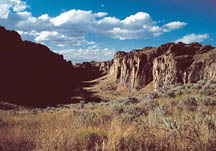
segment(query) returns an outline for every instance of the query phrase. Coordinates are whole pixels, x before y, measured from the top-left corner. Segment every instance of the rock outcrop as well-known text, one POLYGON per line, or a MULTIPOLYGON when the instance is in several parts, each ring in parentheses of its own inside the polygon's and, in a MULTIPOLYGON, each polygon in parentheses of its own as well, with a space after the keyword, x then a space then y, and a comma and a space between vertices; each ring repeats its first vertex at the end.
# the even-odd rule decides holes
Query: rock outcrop
POLYGON ((113 60, 109 61, 106 61, 100 62, 96 65, 99 67, 99 71, 100 71, 104 74, 108 74, 108 73, 110 69, 113 64, 113 60))
POLYGON ((14 31, 7 31, 4 27, 0 27, 0 88, 0 99, 3 100, 11 101, 15 103, 24 104, 38 105, 45 104, 53 104, 60 103, 55 101, 64 100, 62 99, 71 95, 71 91, 77 82, 75 73, 71 62, 64 60, 63 56, 55 53, 49 50, 49 48, 43 45, 34 43, 27 41, 23 41, 18 33, 14 31))
POLYGON ((117 82, 119 82, 123 84, 128 88, 131 90, 135 89, 139 89, 146 85, 150 82, 152 81, 152 63, 150 62, 151 58, 151 56, 144 53, 134 51, 134 52, 127 53, 123 52, 118 52, 115 54, 113 64, 110 70, 110 74, 112 74, 117 82))
POLYGON ((79 63, 74 66, 74 71, 75 69, 76 73, 82 82, 83 81, 95 79, 99 77, 108 73, 112 64, 112 61, 108 61, 100 62, 90 61, 92 62, 87 62, 79 63))
POLYGON ((113 62, 113 63, 110 69, 109 74, 113 76, 116 81, 122 84, 127 87, 130 91, 137 90, 138 90, 144 87, 153 81, 153 76, 152 72, 153 68, 153 60, 157 57, 161 55, 168 49, 169 49, 169 43, 158 48, 156 47, 147 47, 143 49, 138 50, 134 50, 130 52, 126 53, 127 52, 117 52, 114 57, 113 62))
POLYGON ((127 87, 131 91, 140 89, 144 87, 148 84, 152 82, 155 90, 161 87, 167 86, 172 84, 181 83, 185 84, 186 83, 196 82, 202 79, 216 79, 216 49, 209 45, 202 45, 198 43, 187 44, 181 43, 176 44, 174 43, 168 43, 157 47, 147 47, 143 49, 138 50, 134 50, 130 52, 117 52, 114 57, 112 65, 110 68, 109 73, 117 82, 121 83, 127 87))
POLYGON ((156 90, 161 87, 167 86, 178 83, 184 84, 189 83, 194 83, 202 79, 215 80, 216 80, 216 50, 214 47, 207 45, 201 45, 197 43, 190 44, 188 45, 181 43, 177 44, 172 44, 169 50, 164 54, 159 57, 155 58, 153 62, 153 85, 155 90, 156 90))

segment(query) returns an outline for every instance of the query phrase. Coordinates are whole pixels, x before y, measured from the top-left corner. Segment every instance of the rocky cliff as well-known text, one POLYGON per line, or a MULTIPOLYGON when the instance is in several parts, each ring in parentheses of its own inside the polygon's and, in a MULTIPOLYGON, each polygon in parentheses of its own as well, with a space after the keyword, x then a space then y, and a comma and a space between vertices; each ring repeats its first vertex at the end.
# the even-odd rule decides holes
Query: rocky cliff
POLYGON ((177 43, 179 44, 171 44, 169 49, 162 55, 154 59, 153 64, 153 85, 155 90, 160 87, 167 86, 178 83, 184 84, 189 83, 194 83, 202 79, 215 80, 216 80, 216 49, 213 47, 209 45, 201 45, 197 43, 195 43, 187 45, 182 43, 177 43))
POLYGON ((135 51, 133 51, 128 53, 122 52, 117 52, 114 57, 113 64, 110 70, 110 74, 112 74, 117 82, 119 82, 123 84, 128 88, 131 90, 135 89, 139 89, 146 85, 150 82, 152 81, 152 63, 151 58, 152 60, 151 54, 146 54, 140 51, 141 52, 135 51))
POLYGON ((51 103, 55 104, 58 99, 66 97, 71 95, 71 91, 77 82, 75 73, 71 62, 64 60, 63 56, 55 53, 49 50, 49 48, 43 45, 34 43, 27 41, 23 41, 18 33, 14 31, 9 31, 2 27, 0 27, 0 87, 0 99, 22 104, 47 104, 51 103))
POLYGON ((81 81, 83 81, 95 79, 99 77, 108 73, 112 64, 112 61, 108 61, 100 62, 90 61, 92 62, 87 62, 79 63, 74 66, 74 70, 78 76, 81 81))
POLYGON ((187 44, 181 43, 176 44, 174 43, 168 43, 157 47, 147 47, 143 49, 138 50, 134 50, 128 53, 124 52, 117 52, 114 57, 112 64, 110 68, 109 73, 115 80, 117 82, 121 83, 127 87, 131 91, 140 89, 152 82, 155 90, 156 90, 160 87, 168 86, 169 85, 179 83, 185 83, 196 82, 202 79, 216 79, 216 49, 209 45, 202 45, 198 43, 187 44))

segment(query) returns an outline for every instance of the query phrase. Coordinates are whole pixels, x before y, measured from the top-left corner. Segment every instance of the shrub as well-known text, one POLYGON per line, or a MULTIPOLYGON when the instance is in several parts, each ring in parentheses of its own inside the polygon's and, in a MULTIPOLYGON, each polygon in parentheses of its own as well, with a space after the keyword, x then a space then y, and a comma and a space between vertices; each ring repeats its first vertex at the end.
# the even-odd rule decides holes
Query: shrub
POLYGON ((118 114, 118 115, 124 112, 124 105, 120 103, 116 103, 110 106, 111 108, 111 112, 115 113, 113 114, 118 114))
POLYGON ((200 97, 199 100, 200 102, 207 106, 215 106, 216 104, 216 99, 211 97, 200 97))
POLYGON ((163 118, 164 127, 170 130, 180 129, 180 125, 177 121, 168 119, 169 118, 163 118))
POLYGON ((125 104, 129 104, 130 103, 135 104, 133 103, 138 103, 139 101, 137 98, 133 97, 129 97, 125 99, 125 104))
POLYGON ((84 130, 75 135, 73 147, 73 150, 79 151, 88 150, 103 150, 105 144, 108 140, 108 136, 106 132, 100 131, 84 130))
POLYGON ((108 122, 110 122, 112 118, 111 114, 109 114, 105 112, 101 113, 97 112, 81 112, 80 115, 79 114, 76 118, 76 120, 79 122, 83 125, 84 124, 90 126, 97 126, 101 124, 105 124, 106 125, 110 123, 108 122))
POLYGON ((116 150, 119 151, 135 151, 140 149, 141 143, 138 141, 142 141, 138 138, 137 138, 135 134, 131 134, 128 136, 120 138, 119 143, 117 145, 116 150))
POLYGON ((159 94, 156 92, 152 92, 154 93, 150 93, 150 98, 153 99, 159 98, 159 94))
POLYGON ((3 151, 25 151, 34 150, 36 147, 36 145, 34 141, 26 140, 20 140, 16 141, 8 140, 1 140, 0 143, 0 150, 3 151))
POLYGON ((183 99, 184 106, 185 104, 187 108, 191 111, 195 111, 196 110, 198 105, 197 100, 195 97, 189 96, 185 96, 183 99))
POLYGON ((175 91, 170 89, 170 90, 166 92, 168 93, 166 93, 168 97, 173 97, 173 99, 176 95, 175 96, 175 91))
POLYGON ((193 84, 192 88, 195 89, 200 89, 205 85, 207 81, 205 80, 202 80, 198 81, 198 82, 193 84))
POLYGON ((83 100, 81 101, 80 102, 80 108, 83 109, 85 104, 85 101, 83 100))
POLYGON ((161 95, 160 93, 164 93, 161 91, 157 91, 159 92, 155 92, 143 94, 137 97, 142 100, 144 99, 145 101, 146 99, 151 100, 156 99, 162 96, 161 95))
POLYGON ((210 80, 200 91, 201 94, 204 95, 209 96, 213 95, 216 91, 216 84, 211 84, 210 80))

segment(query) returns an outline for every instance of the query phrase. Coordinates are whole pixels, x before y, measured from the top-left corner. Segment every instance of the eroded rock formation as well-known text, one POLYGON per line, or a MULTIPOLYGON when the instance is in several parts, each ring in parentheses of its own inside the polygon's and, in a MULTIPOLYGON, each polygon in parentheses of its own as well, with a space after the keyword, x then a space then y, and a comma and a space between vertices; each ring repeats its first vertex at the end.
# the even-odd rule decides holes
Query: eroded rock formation
POLYGON ((139 89, 146 85, 147 84, 152 81, 152 69, 151 55, 146 54, 141 52, 137 52, 135 51, 133 52, 128 53, 122 52, 118 52, 115 54, 113 64, 110 70, 110 74, 113 75, 115 80, 123 84, 128 88, 131 90, 135 89, 139 89))
POLYGON ((153 82, 153 86, 156 91, 158 88, 178 83, 187 83, 196 82, 202 79, 216 79, 216 49, 209 45, 202 45, 198 43, 187 44, 181 43, 176 44, 174 43, 168 43, 157 47, 147 47, 143 49, 138 50, 134 50, 128 53, 124 52, 117 52, 114 57, 112 66, 110 67, 109 74, 112 75, 116 82, 122 83, 124 85, 130 90, 136 90, 140 89, 144 87, 151 82, 153 82))
POLYGON ((155 90, 160 87, 167 86, 178 83, 184 84, 189 83, 194 83, 202 79, 204 79, 215 80, 216 78, 216 65, 216 50, 215 48, 208 45, 201 45, 197 43, 195 43, 188 45, 181 43, 177 44, 173 44, 171 48, 164 54, 159 57, 155 58, 153 62, 153 85, 155 90))

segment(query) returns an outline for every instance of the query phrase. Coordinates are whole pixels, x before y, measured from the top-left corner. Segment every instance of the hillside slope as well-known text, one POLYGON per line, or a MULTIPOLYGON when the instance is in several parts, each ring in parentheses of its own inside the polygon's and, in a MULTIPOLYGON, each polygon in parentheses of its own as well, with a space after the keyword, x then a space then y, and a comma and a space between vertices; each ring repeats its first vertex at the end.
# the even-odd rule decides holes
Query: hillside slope
POLYGON ((71 95, 71 91, 75 84, 72 62, 64 60, 63 56, 55 53, 49 50, 49 48, 43 45, 34 43, 27 41, 23 41, 18 33, 14 31, 7 31, 4 27, 0 27, 0 74, 1 72, 0 81, 0 99, 5 100, 20 104, 34 104, 38 105, 45 104, 55 104, 58 99, 62 99, 66 97, 71 95))

